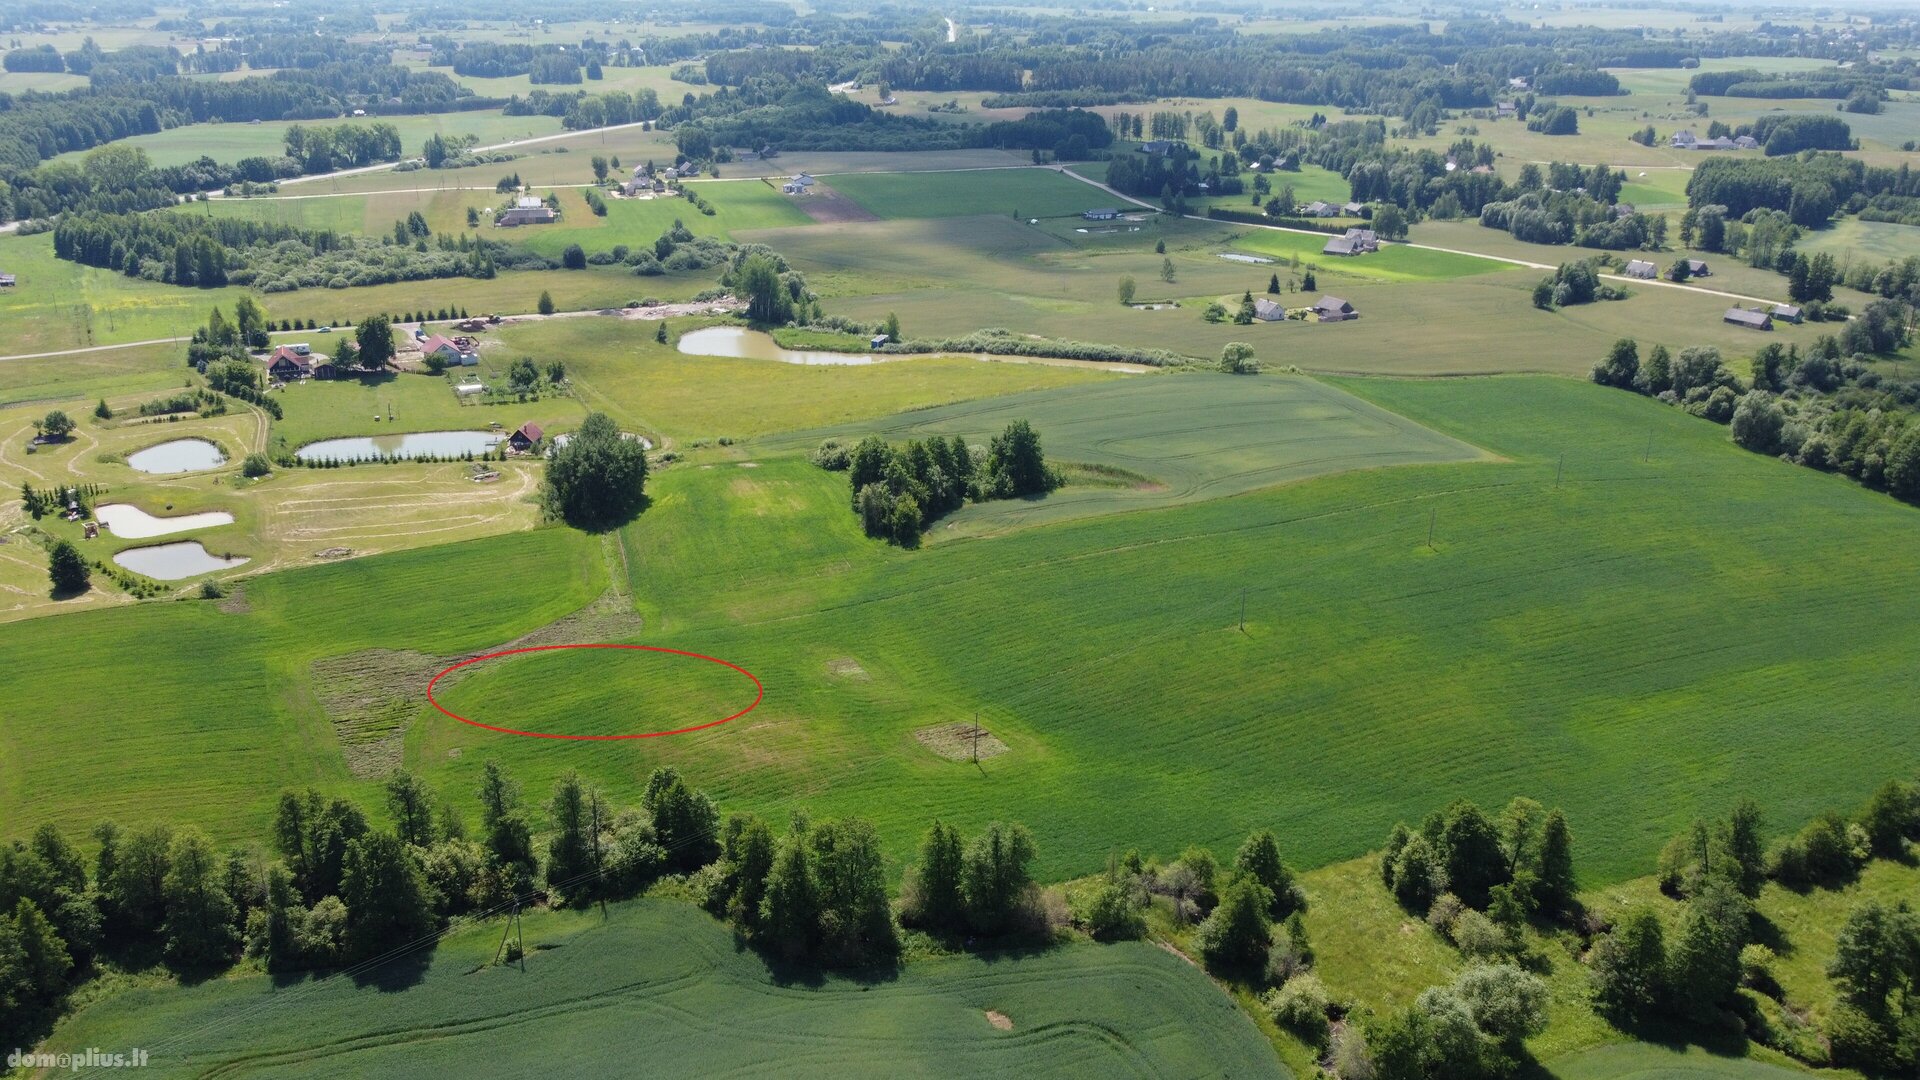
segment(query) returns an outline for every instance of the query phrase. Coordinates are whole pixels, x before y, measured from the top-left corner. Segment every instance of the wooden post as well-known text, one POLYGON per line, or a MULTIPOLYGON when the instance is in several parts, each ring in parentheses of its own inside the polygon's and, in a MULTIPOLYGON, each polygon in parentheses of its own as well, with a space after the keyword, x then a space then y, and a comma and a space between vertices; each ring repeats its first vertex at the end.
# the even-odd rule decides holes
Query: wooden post
POLYGON ((1434 539, 1435 527, 1437 523, 1437 506, 1430 511, 1430 520, 1429 533, 1427 541, 1427 545, 1431 551, 1435 550, 1434 545, 1434 539))
POLYGON ((972 738, 972 760, 976 765, 978 761, 978 746, 980 731, 977 710, 974 714, 974 720, 972 738))

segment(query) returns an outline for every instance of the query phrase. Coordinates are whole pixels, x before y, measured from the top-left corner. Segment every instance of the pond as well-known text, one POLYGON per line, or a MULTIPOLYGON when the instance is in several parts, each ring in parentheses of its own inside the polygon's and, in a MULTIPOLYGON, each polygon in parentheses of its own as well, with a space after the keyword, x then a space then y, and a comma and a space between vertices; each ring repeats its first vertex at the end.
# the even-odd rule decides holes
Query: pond
POLYGON ((157 517, 129 504, 111 504, 95 507, 94 515, 113 535, 123 538, 147 538, 233 523, 234 517, 229 513, 218 511, 166 517, 157 517))
POLYGON ((394 457, 407 458, 425 456, 448 458, 469 454, 480 455, 491 449, 505 438, 505 434, 485 431, 433 431, 331 439, 307 444, 297 450, 294 456, 303 461, 326 460, 361 460, 394 457))
POLYGON ((225 463, 226 459, 217 445, 204 439, 188 438, 167 441, 128 455, 126 464, 139 471, 154 474, 174 474, 214 468, 225 463))
POLYGON ((734 326, 713 326, 682 334, 678 343, 678 351, 688 355, 769 360, 802 365, 863 365, 875 363, 875 357, 870 355, 820 351, 796 351, 783 348, 769 335, 763 332, 734 326))
POLYGON ((201 543, 189 541, 129 549, 113 555, 113 561, 125 569, 157 580, 172 581, 238 566, 250 561, 245 557, 223 558, 210 554, 201 543))

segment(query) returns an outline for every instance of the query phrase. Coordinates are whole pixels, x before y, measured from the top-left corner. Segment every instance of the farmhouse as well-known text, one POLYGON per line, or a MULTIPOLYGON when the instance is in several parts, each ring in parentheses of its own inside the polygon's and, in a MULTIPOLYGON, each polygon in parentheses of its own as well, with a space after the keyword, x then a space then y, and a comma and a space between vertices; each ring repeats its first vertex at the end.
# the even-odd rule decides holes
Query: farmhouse
POLYGON ((1767 312, 1736 307, 1726 310, 1722 320, 1729 324, 1762 331, 1769 331, 1773 329, 1771 316, 1767 312))
POLYGON ((1688 274, 1692 277, 1698 277, 1711 276, 1710 268, 1704 260, 1694 259, 1688 259, 1687 264, 1688 274))
POLYGON ((535 207, 516 207, 501 215, 496 221, 496 226, 513 227, 536 224, 549 224, 558 220, 558 215, 550 208, 543 205, 535 207))
POLYGON ((1254 316, 1256 320, 1264 322, 1283 321, 1287 315, 1284 306, 1277 302, 1264 298, 1254 300, 1254 316))
POLYGON ((1352 256, 1359 253, 1353 240, 1344 236, 1330 238, 1323 247, 1322 254, 1340 256, 1352 256))
POLYGON ((1797 324, 1802 323, 1803 317, 1802 308, 1796 305, 1778 304, 1772 308, 1770 315, 1774 318, 1797 324))
POLYGON ((455 339, 436 334, 424 338, 419 345, 423 357, 437 355, 443 358, 449 365, 466 366, 475 366, 478 362, 478 356, 467 339, 455 339))
POLYGON ((544 205, 543 200, 536 196, 524 195, 516 198, 515 207, 521 209, 530 209, 540 207, 544 205))
POLYGON ((1301 213, 1306 216, 1319 217, 1331 217, 1340 215, 1340 208, 1326 202, 1317 200, 1308 204, 1301 209, 1301 213))
POLYGON ((1100 208, 1083 211, 1083 218, 1090 221, 1108 221, 1117 219, 1120 215, 1120 210, 1111 208, 1100 208))
POLYGON ((1345 215, 1358 217, 1366 215, 1366 206, 1359 202, 1355 201, 1351 201, 1343 205, 1342 210, 1345 215))
POLYGON ((1169 140, 1152 140, 1141 143, 1138 148, 1138 152, 1159 156, 1163 156, 1171 152, 1177 144, 1169 140))
POLYGON ((509 436, 507 441, 513 450, 523 453, 527 452, 541 440, 543 432, 540 426, 532 422, 527 422, 517 429, 509 436))
POLYGON ((1509 101, 1501 101, 1496 103, 1496 119, 1511 118, 1517 117, 1517 107, 1515 102, 1509 101))
POLYGON ((311 373, 309 354, 303 351, 296 351, 292 345, 280 345, 266 358, 265 365, 266 373, 270 378, 283 382, 288 382, 308 377, 311 373))
POLYGON ((1321 323, 1345 321, 1357 318, 1358 314, 1352 304, 1340 298, 1331 296, 1323 296, 1312 309, 1321 323))
POLYGON ((1654 263, 1644 260, 1630 260, 1625 266, 1623 271, 1625 276, 1646 280, 1653 280, 1657 275, 1658 271, 1654 263))
POLYGON ((1760 148, 1760 143, 1753 136, 1747 135, 1742 135, 1734 138, 1733 142, 1735 149, 1749 150, 1760 148))
POLYGON ((1675 133, 1670 140, 1670 147, 1677 149, 1692 149, 1698 140, 1697 134, 1690 130, 1682 130, 1675 133))

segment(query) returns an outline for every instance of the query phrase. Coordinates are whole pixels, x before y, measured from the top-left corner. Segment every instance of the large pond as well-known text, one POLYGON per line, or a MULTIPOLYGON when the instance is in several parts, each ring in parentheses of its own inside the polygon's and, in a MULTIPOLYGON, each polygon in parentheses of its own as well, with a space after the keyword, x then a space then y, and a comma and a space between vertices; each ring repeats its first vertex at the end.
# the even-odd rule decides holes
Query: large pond
POLYGON ((131 454, 127 458, 127 464, 138 471, 154 474, 174 474, 214 468, 225 463, 226 459, 217 445, 204 439, 190 438, 168 441, 131 454))
POLYGON ((480 455, 491 449, 505 438, 504 434, 485 431, 435 431, 330 439, 308 444, 299 448, 294 456, 303 461, 326 460, 362 460, 392 457, 408 458, 426 456, 446 458, 469 454, 480 455))
POLYGON ((769 360, 802 365, 863 365, 875 363, 872 355, 819 351, 799 351, 784 349, 767 333, 734 326, 713 326, 689 332, 681 336, 678 343, 678 351, 689 355, 769 360))
POLYGON ((124 504, 110 504, 96 507, 93 514, 113 535, 123 538, 147 538, 233 523, 233 516, 225 512, 208 512, 166 517, 156 517, 135 506, 124 504))
POLYGON ((210 554, 201 543, 189 541, 129 549, 113 555, 113 562, 128 570, 157 580, 176 580, 239 566, 249 561, 245 557, 223 558, 210 554))

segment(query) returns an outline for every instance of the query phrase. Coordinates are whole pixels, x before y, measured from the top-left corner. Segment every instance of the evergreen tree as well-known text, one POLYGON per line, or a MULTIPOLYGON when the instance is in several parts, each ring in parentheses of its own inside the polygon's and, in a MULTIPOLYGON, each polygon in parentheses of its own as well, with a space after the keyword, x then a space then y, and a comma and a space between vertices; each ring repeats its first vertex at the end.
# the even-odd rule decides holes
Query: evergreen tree
POLYGON ((969 925, 980 934, 994 935, 1009 929, 1013 916, 1032 885, 1028 867, 1036 853, 1031 835, 1023 825, 992 822, 969 843, 964 852, 962 870, 962 891, 969 925))
POLYGON ((564 902, 587 899, 597 890, 594 880, 573 881, 595 870, 591 797, 581 782, 576 771, 569 770, 558 779, 548 810, 554 831, 548 841, 545 876, 548 884, 564 902))
POLYGON ((1270 830, 1262 830, 1249 837, 1236 854, 1233 864, 1236 870, 1249 876, 1267 889, 1272 899, 1268 914, 1274 922, 1284 921, 1297 911, 1305 909, 1305 896, 1295 881, 1293 871, 1282 860, 1276 839, 1270 830))
POLYGON ((85 592, 90 586, 91 569, 72 543, 63 539, 54 541, 49 554, 49 577, 55 596, 70 596, 85 592))
POLYGON ((760 931, 774 948, 790 959, 801 957, 810 951, 817 936, 819 913, 817 893, 810 857, 810 850, 803 832, 795 831, 780 842, 769 873, 759 919, 760 931))
POLYGON ((1577 893, 1571 848, 1572 835, 1565 815, 1557 808, 1549 813, 1541 831, 1538 871, 1534 892, 1536 906, 1544 912, 1557 913, 1564 911, 1572 904, 1577 893))
POLYGON ((962 887, 963 857, 962 841, 957 829, 936 820, 922 840, 919 862, 913 873, 915 901, 912 916, 916 924, 937 931, 954 931, 961 928, 965 912, 962 887))
POLYGON ((1211 971, 1228 973, 1256 971, 1265 961, 1271 942, 1271 913, 1275 900, 1265 886, 1248 874, 1235 874, 1220 897, 1220 902, 1196 931, 1196 942, 1211 971))

